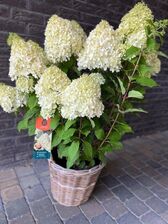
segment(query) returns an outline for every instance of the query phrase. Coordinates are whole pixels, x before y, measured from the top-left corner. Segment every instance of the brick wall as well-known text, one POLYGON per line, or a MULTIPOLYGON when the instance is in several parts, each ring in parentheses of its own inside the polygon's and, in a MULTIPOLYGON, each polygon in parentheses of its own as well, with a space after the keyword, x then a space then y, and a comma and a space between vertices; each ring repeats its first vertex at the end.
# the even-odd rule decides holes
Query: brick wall
MULTIPOLYGON (((15 32, 25 37, 33 39, 43 45, 44 37, 44 31, 48 18, 53 14, 57 14, 65 18, 74 19, 80 22, 86 31, 87 32, 91 30, 101 19, 101 18, 106 19, 116 28, 122 15, 128 11, 134 4, 137 0, 128 0, 124 1, 120 0, 0 0, 0 81, 9 82, 8 73, 8 66, 9 50, 6 43, 8 32, 15 32)), ((168 74, 167 76, 168 69, 167 62, 163 60, 162 70, 158 77, 156 78, 160 85, 160 86, 152 90, 149 90, 145 100, 144 108, 149 111, 149 113, 140 117, 129 117, 128 119, 134 126, 136 135, 146 134, 167 129, 168 125, 168 74)), ((19 134, 16 130, 16 121, 15 116, 4 113, 0 109, 0 166, 11 161, 18 161, 26 159, 30 156, 32 147, 32 138, 27 137, 26 133, 19 134)), ((157 18, 163 18, 168 17, 168 1, 164 0, 146 0, 146 2, 151 8, 157 18)), ((163 47, 168 50, 168 37, 163 47)))

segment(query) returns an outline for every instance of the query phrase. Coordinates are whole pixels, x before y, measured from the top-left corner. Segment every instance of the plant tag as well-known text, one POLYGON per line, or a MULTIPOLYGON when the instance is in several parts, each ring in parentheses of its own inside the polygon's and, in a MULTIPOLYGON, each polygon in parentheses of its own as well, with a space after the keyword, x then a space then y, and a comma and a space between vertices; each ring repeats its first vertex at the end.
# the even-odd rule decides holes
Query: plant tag
POLYGON ((36 125, 35 138, 33 154, 33 158, 36 159, 50 159, 51 153, 51 145, 52 135, 52 131, 50 127, 50 125, 51 119, 47 119, 47 120, 40 117, 39 116, 36 120, 36 125))

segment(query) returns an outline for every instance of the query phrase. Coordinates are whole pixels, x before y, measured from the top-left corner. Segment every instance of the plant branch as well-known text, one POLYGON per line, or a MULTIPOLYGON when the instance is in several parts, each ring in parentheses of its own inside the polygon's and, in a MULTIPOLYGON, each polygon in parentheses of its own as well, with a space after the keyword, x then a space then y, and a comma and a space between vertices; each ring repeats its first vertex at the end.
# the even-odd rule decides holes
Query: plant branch
MULTIPOLYGON (((126 99, 127 95, 128 94, 132 79, 137 69, 140 59, 142 55, 142 53, 140 53, 136 63, 133 71, 130 77, 126 91, 124 95, 121 103, 121 107, 122 107, 126 99)), ((116 116, 106 136, 104 139, 101 143, 99 147, 98 146, 98 150, 102 147, 107 140, 113 129, 119 117, 120 113, 121 112, 117 112, 116 116)))

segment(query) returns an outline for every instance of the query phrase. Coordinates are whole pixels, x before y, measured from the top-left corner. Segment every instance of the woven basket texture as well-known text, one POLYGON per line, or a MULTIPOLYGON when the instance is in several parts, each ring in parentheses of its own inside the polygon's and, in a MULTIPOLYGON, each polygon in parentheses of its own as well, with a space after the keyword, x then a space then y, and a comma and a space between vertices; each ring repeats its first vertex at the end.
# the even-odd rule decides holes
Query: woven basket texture
POLYGON ((60 166, 56 164, 53 160, 49 160, 50 175, 51 185, 51 191, 54 199, 59 203, 66 206, 77 206, 87 201, 89 198, 94 188, 98 178, 104 166, 105 165, 98 165, 88 170, 79 170, 67 169, 60 166))

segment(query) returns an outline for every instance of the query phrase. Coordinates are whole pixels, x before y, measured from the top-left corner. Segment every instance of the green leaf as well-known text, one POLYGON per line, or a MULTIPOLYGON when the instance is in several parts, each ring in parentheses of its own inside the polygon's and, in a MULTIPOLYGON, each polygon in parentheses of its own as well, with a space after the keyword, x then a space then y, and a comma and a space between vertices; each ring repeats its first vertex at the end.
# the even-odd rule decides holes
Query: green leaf
POLYGON ((147 48, 150 50, 156 50, 156 45, 157 47, 156 43, 157 44, 155 40, 156 39, 150 38, 148 38, 147 41, 147 48))
POLYGON ((36 95, 35 94, 31 94, 28 100, 28 106, 30 109, 34 108, 37 104, 38 101, 36 95))
POLYGON ((136 82, 142 86, 150 87, 154 87, 158 86, 158 85, 155 80, 152 79, 147 77, 138 77, 136 80, 136 82))
POLYGON ((124 95, 126 91, 122 81, 121 82, 120 78, 117 78, 121 89, 122 95, 124 95))
POLYGON ((126 133, 133 133, 133 130, 132 129, 128 124, 124 123, 119 123, 116 127, 119 133, 121 133, 121 135, 124 135, 126 133))
POLYGON ((83 143, 83 152, 85 156, 85 158, 87 161, 91 161, 93 158, 93 150, 92 146, 89 142, 85 141, 83 143))
POLYGON ((126 51, 125 55, 124 59, 125 57, 125 60, 134 58, 135 57, 140 53, 140 49, 136 47, 132 46, 126 51))
POLYGON ((138 112, 146 113, 148 112, 140 108, 132 108, 128 109, 122 112, 125 113, 138 112))
POLYGON ((67 122, 65 124, 65 131, 67 131, 76 121, 76 119, 72 120, 67 120, 67 122))
POLYGON ((63 132, 62 137, 63 140, 66 140, 72 137, 74 134, 76 130, 75 128, 72 128, 68 129, 68 130, 63 132))
POLYGON ((68 151, 69 147, 70 146, 66 147, 62 144, 63 145, 59 145, 58 152, 58 156, 61 160, 63 157, 68 157, 68 151))
POLYGON ((142 99, 145 97, 141 94, 143 93, 139 93, 141 92, 135 90, 131 90, 130 92, 129 90, 128 97, 129 98, 133 98, 142 99))
POLYGON ((120 132, 119 132, 115 130, 114 131, 113 130, 108 138, 109 139, 111 144, 113 144, 115 142, 119 142, 121 138, 121 136, 120 132))
POLYGON ((52 148, 60 144, 62 140, 62 136, 64 131, 64 127, 58 127, 56 131, 57 132, 53 132, 52 141, 52 148))
POLYGON ((33 116, 39 112, 39 108, 35 107, 31 109, 30 109, 25 113, 24 118, 25 119, 29 119, 33 117, 33 116))
POLYGON ((20 121, 19 121, 17 125, 17 128, 19 132, 24 129, 27 129, 28 127, 28 119, 24 119, 20 121))
POLYGON ((95 122, 91 119, 89 119, 92 127, 94 130, 95 126, 95 122))
POLYGON ((68 150, 67 166, 67 168, 71 168, 79 157, 80 153, 79 152, 79 141, 73 141, 68 150))
POLYGON ((31 136, 35 135, 35 131, 36 129, 34 124, 30 125, 28 127, 28 135, 31 136))
POLYGON ((142 76, 144 76, 148 73, 151 73, 153 71, 151 66, 145 65, 147 64, 141 64, 140 66, 139 64, 138 70, 142 76))
POLYGON ((100 129, 95 130, 95 136, 96 136, 98 140, 102 140, 104 138, 105 134, 103 129, 102 128, 98 128, 100 129))
POLYGON ((159 50, 158 55, 159 55, 168 59, 168 54, 167 56, 164 52, 160 51, 159 50))
POLYGON ((89 130, 91 129, 87 127, 83 129, 82 128, 81 133, 87 137, 90 133, 91 131, 89 130))
POLYGON ((57 112, 53 118, 51 118, 50 128, 53 130, 54 130, 58 127, 60 119, 60 117, 58 113, 57 112))

